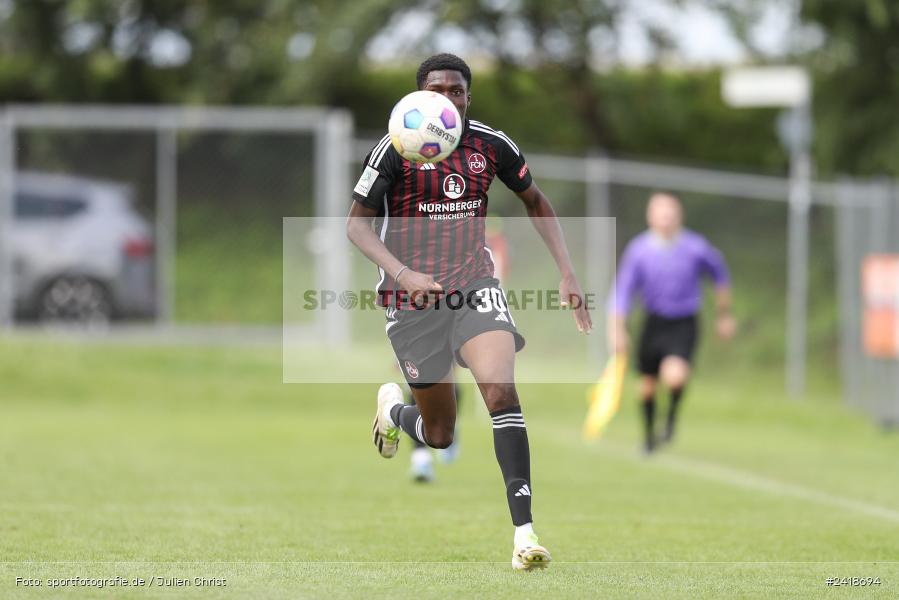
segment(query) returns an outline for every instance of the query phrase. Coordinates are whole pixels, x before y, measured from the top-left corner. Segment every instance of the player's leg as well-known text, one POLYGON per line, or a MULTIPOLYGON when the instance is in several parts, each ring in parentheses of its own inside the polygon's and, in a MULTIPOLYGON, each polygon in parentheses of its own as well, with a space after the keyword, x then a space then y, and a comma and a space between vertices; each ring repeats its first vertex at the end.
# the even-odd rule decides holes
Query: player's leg
POLYGON ((455 384, 452 370, 450 370, 441 382, 433 384, 413 387, 412 391, 416 403, 415 407, 411 407, 420 413, 422 420, 424 436, 423 442, 433 448, 444 449, 453 443, 456 418, 455 384))
MULTIPOLYGON (((430 449, 424 443, 413 437, 411 440, 414 448, 410 454, 410 471, 413 481, 421 483, 427 483, 433 481, 434 477, 433 457, 430 449)), ((406 405, 414 405, 415 401, 411 391, 407 394, 406 405)))
POLYGON ((460 355, 474 376, 492 419, 495 452, 505 483, 509 509, 515 528, 513 558, 513 567, 522 570, 544 566, 551 560, 548 552, 539 544, 532 525, 531 503, 532 493, 528 436, 514 380, 514 357, 516 350, 516 340, 510 331, 495 330, 482 333, 466 341, 460 348, 460 355))
MULTIPOLYGON (((416 437, 412 437, 413 449, 410 455, 410 472, 414 481, 421 483, 428 483, 433 481, 435 476, 434 472, 433 457, 430 448, 416 437)), ((452 443, 447 447, 438 449, 437 454, 443 464, 450 464, 457 459, 460 451, 459 432, 459 421, 456 417, 452 443)), ((457 416, 461 404, 462 392, 461 387, 458 383, 454 383, 454 390, 457 416)), ((410 406, 416 405, 415 396, 409 391, 406 404, 410 406)))
MULTIPOLYGON (((457 416, 452 445, 444 449, 440 449, 437 453, 441 461, 445 464, 449 464, 455 461, 458 457, 461 449, 460 440, 460 429, 458 417, 457 416)), ((455 387, 456 409, 458 415, 461 410, 463 393, 460 385, 456 382, 455 387)))
POLYGON ((644 436, 643 451, 647 454, 653 453, 657 446, 657 439, 655 429, 657 378, 659 374, 660 366, 663 356, 659 350, 660 339, 663 335, 662 321, 654 315, 648 315, 645 321, 637 350, 637 365, 641 376, 639 386, 639 403, 644 429, 644 436))
POLYGON ((400 428, 412 438, 433 448, 446 448, 452 443, 456 416, 456 406, 454 392, 453 370, 449 370, 439 382, 422 384, 410 383, 415 401, 415 405, 408 405, 401 401, 390 407, 389 412, 390 421, 400 428))
POLYGON ((663 359, 660 368, 660 379, 669 391, 670 395, 670 401, 663 440, 668 443, 673 439, 677 415, 684 391, 689 379, 691 370, 689 362, 681 356, 671 355, 663 359))
POLYGON ((378 394, 378 406, 373 427, 373 441, 382 457, 390 458, 396 454, 401 429, 414 439, 435 448, 445 448, 452 442, 455 419, 454 387, 452 370, 453 358, 451 343, 453 316, 449 311, 427 310, 398 310, 388 309, 386 330, 398 362, 416 401, 416 406, 407 406, 404 402, 402 390, 395 382, 382 385, 378 394))
POLYGON ((657 384, 657 380, 655 375, 644 373, 641 377, 639 383, 640 409, 644 426, 644 451, 649 454, 655 450, 657 443, 655 428, 656 403, 655 399, 657 384))
POLYGON ((672 320, 669 324, 663 344, 663 357, 659 370, 661 382, 666 386, 670 394, 670 400, 663 441, 668 443, 673 439, 678 411, 681 404, 685 388, 691 375, 691 360, 698 336, 698 322, 694 316, 672 320))
MULTIPOLYGON (((415 406, 415 399, 410 387, 409 391, 406 397, 406 405, 411 406, 415 406)), ((417 439, 413 438, 412 441, 414 449, 423 448, 428 448, 425 444, 421 442, 417 439)))

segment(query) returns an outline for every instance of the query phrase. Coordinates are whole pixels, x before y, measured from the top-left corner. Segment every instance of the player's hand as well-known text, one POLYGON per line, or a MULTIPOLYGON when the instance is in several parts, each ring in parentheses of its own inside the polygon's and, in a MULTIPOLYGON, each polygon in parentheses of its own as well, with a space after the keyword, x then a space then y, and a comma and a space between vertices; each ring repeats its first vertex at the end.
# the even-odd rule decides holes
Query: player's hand
POLYGON ((404 269, 397 282, 403 290, 405 290, 414 304, 418 305, 420 298, 434 292, 439 292, 443 290, 442 286, 434 280, 432 276, 424 273, 413 271, 409 269, 404 269))
POLYGON ((587 334, 591 332, 593 326, 591 317, 587 308, 586 298, 574 274, 563 277, 560 283, 559 290, 562 307, 572 306, 572 310, 578 331, 587 334))
POLYGON ((726 342, 731 340, 735 335, 737 327, 736 322, 733 316, 729 314, 719 315, 716 321, 716 328, 719 339, 726 342))
POLYGON ((610 350, 615 354, 625 354, 629 351, 630 343, 630 338, 629 334, 624 326, 620 326, 616 324, 610 324, 608 331, 608 345, 610 350))

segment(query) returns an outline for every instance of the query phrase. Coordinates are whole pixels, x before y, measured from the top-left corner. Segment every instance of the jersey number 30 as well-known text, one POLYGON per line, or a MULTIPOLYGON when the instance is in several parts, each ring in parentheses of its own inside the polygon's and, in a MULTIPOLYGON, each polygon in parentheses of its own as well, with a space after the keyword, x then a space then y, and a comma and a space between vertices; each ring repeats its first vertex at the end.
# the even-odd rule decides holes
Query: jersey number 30
POLYGON ((495 311, 503 313, 507 311, 504 296, 499 288, 488 288, 479 289, 475 294, 479 300, 477 308, 478 311, 484 313, 495 311))

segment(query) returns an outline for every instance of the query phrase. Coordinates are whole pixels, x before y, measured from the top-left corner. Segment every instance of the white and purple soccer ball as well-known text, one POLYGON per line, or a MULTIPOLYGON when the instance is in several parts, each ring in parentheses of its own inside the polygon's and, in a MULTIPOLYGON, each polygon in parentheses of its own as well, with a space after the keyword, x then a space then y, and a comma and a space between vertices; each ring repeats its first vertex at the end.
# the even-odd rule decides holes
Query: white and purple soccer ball
POLYGON ((435 163, 444 160, 459 144, 463 128, 462 120, 457 110, 450 100, 441 94, 428 91, 415 91, 405 96, 396 104, 391 113, 388 128, 392 144, 402 157, 413 162, 435 163))

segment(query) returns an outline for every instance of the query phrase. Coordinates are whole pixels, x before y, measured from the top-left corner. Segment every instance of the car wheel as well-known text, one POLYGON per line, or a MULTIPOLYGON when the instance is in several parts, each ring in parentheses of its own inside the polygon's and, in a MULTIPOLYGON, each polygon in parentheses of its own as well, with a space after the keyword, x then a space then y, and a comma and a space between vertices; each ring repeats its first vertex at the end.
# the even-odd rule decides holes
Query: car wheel
POLYGON ((39 303, 41 320, 46 321, 67 322, 89 324, 104 324, 110 322, 112 315, 112 303, 108 292, 102 284, 87 277, 73 276, 59 277, 48 285, 42 294, 39 303))

